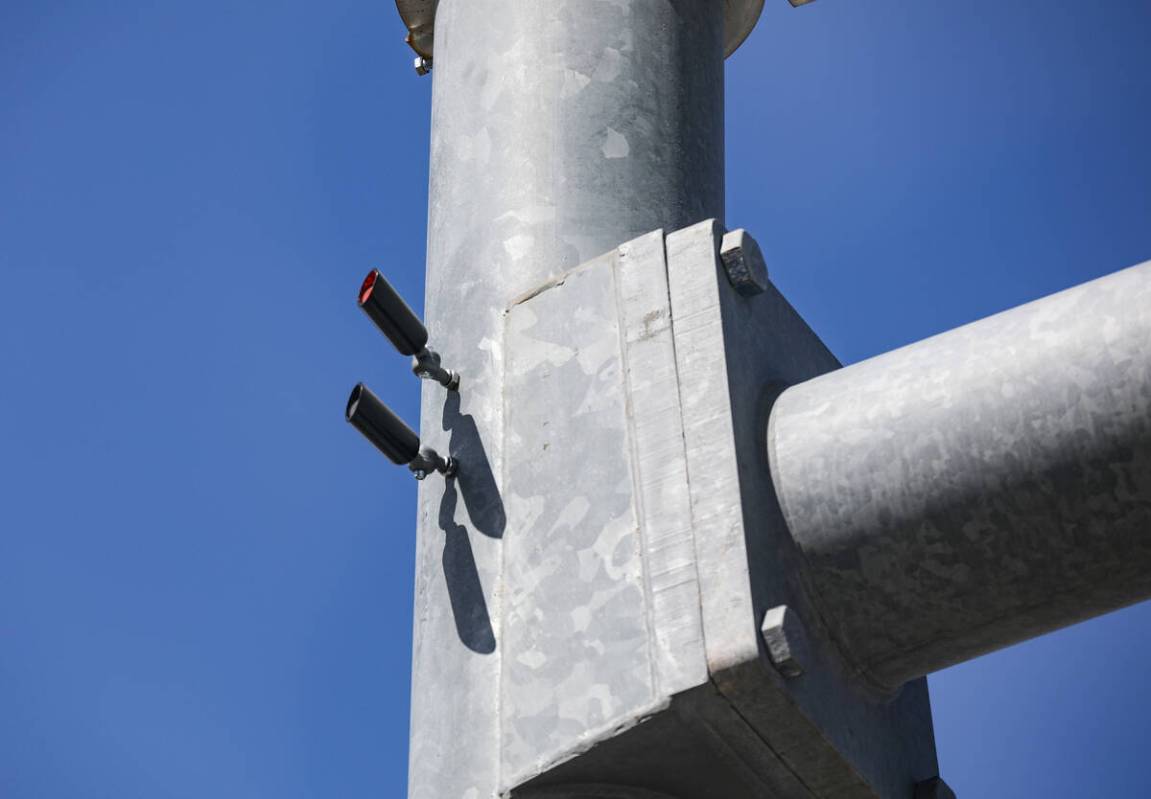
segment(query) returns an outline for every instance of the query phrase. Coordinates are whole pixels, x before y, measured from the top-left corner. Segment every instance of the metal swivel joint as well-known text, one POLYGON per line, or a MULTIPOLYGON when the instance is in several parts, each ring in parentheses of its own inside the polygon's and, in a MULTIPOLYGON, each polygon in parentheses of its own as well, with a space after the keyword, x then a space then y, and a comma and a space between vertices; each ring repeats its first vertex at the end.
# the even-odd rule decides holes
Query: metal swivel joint
POLYGON ((444 458, 429 447, 421 448, 419 436, 371 391, 362 383, 358 383, 352 391, 346 407, 346 420, 359 430, 362 434, 395 464, 408 466, 417 480, 422 480, 432 471, 439 472, 447 478, 456 475, 457 463, 453 457, 444 458))
POLYGON ((364 280, 358 296, 358 305, 387 337, 401 354, 412 357, 412 371, 421 378, 435 381, 452 391, 458 390, 460 381, 459 373, 442 368, 440 354, 427 348, 428 332, 420 320, 377 269, 372 269, 364 280))

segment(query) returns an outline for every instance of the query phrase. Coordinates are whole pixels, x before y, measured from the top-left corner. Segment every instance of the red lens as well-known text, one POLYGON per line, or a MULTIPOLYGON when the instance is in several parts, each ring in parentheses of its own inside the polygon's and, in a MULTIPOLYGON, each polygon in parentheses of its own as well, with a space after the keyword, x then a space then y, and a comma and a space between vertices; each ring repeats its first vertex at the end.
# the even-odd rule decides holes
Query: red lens
POLYGON ((358 302, 361 306, 369 299, 374 288, 376 281, 380 274, 377 269, 373 269, 368 273, 363 282, 360 289, 358 302))

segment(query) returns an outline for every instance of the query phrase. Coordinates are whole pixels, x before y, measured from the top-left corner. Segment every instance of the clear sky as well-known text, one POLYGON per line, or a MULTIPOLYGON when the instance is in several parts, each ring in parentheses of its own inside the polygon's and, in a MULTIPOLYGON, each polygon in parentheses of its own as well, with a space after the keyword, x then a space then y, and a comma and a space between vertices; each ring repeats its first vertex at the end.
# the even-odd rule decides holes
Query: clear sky
MULTIPOLYGON (((364 443, 341 419, 348 389, 362 378, 415 424, 418 386, 352 303, 361 276, 379 265, 417 306, 422 296, 430 79, 416 77, 390 0, 188 2, 5 0, 0 7, 0 790, 3 799, 402 798, 406 774, 415 483, 364 443)), ((766 252, 774 280, 843 361, 852 362, 1151 258, 1151 5, 1145 0, 997 0, 823 0, 799 9, 769 0, 757 32, 728 63, 728 225, 750 228, 766 252)), ((964 798, 1151 796, 1151 607, 1139 606, 931 677, 942 774, 964 798)))

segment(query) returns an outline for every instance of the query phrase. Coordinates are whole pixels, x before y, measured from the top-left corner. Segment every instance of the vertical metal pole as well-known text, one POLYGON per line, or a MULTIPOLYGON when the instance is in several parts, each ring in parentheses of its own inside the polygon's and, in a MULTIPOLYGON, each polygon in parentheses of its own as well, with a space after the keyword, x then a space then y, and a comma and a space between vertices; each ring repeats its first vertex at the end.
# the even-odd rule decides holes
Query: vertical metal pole
POLYGON ((436 11, 426 316, 438 349, 463 377, 459 395, 447 394, 438 386, 424 387, 421 437, 434 447, 460 459, 460 476, 455 482, 428 481, 421 486, 416 583, 409 797, 489 799, 499 791, 499 659, 517 657, 500 645, 500 596, 518 590, 501 579, 501 539, 505 534, 506 506, 517 498, 500 494, 502 464, 517 457, 515 441, 504 441, 503 317, 509 305, 575 266, 651 229, 677 229, 705 218, 723 216, 723 99, 724 3, 707 0, 441 0, 436 11))

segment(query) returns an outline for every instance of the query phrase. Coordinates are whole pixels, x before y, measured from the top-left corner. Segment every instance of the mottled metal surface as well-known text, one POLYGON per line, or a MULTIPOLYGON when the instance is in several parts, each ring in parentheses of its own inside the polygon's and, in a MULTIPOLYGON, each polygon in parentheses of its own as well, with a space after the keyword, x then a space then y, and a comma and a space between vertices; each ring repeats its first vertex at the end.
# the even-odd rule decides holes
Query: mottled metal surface
MULTIPOLYGON (((504 784, 515 797, 532 796, 543 786, 566 792, 571 784, 608 783, 656 789, 687 799, 743 799, 778 794, 769 776, 782 766, 753 734, 742 738, 755 769, 729 757, 730 735, 719 746, 704 716, 718 702, 738 725, 738 715, 708 686, 694 533, 663 234, 660 230, 626 244, 528 295, 508 316, 508 452, 548 453, 508 475, 509 527, 504 573, 508 584, 533 587, 514 599, 504 622, 506 651, 530 650, 524 664, 504 666, 504 784), (556 507, 583 509, 576 531, 554 523, 556 507), (703 687, 704 697, 682 702, 703 687)), ((710 250, 701 267, 713 268, 710 250)))
POLYGON ((772 495, 766 457, 756 445, 766 425, 765 395, 838 364, 770 283, 753 298, 738 294, 719 258, 723 228, 712 219, 669 235, 647 234, 523 293, 497 318, 501 326, 480 351, 497 357, 501 401, 484 392, 491 382, 465 378, 475 393, 449 394, 440 414, 461 474, 440 497, 427 485, 420 500, 439 499, 437 537, 421 528, 413 734, 413 796, 518 797, 574 784, 625 785, 688 799, 873 799, 891 796, 936 773, 929 709, 923 680, 909 686, 894 700, 868 693, 850 680, 796 579, 798 559, 772 495), (803 628, 803 673, 785 681, 770 663, 759 626, 766 609, 785 604, 803 628), (494 418, 471 411, 477 398, 488 398, 494 418))
POLYGON ((576 269, 512 307, 507 315, 506 356, 505 450, 517 457, 505 470, 504 491, 508 520, 503 562, 505 636, 501 694, 503 785, 510 789, 667 708, 672 696, 707 681, 692 526, 662 232, 654 231, 576 269))
POLYGON ((738 752, 770 787, 767 796, 904 797, 912 784, 938 774, 926 681, 915 681, 893 698, 879 697, 854 682, 812 607, 799 577, 800 555, 791 540, 773 491, 767 458, 762 445, 770 402, 784 387, 838 368, 838 362, 772 284, 758 296, 741 296, 729 282, 719 256, 723 228, 712 220, 667 235, 668 271, 708 664, 719 702, 694 701, 694 713, 713 735, 738 752), (759 627, 767 609, 785 604, 803 624, 808 652, 802 675, 786 680, 771 667, 759 627))
POLYGON ((555 762, 564 759, 584 741, 647 713, 657 699, 643 582, 642 554, 631 449, 612 253, 573 273, 562 282, 512 309, 508 316, 505 451, 515 453, 506 470, 505 495, 509 526, 504 551, 504 650, 501 703, 503 780, 510 788, 555 762))
MULTIPOLYGON (((407 42, 418 55, 431 59, 433 54, 437 0, 396 0, 397 8, 408 31, 407 42)), ((764 0, 723 0, 724 14, 724 55, 732 54, 752 31, 762 11, 764 0)), ((792 5, 799 5, 798 0, 792 0, 792 5)), ((704 0, 704 2, 717 2, 717 0, 704 0)))
POLYGON ((787 389, 774 404, 768 438, 772 475, 791 534, 803 553, 808 581, 821 614, 854 667, 875 685, 892 688, 911 678, 1151 596, 1151 263, 1126 270, 787 389))
POLYGON ((759 625, 767 608, 786 603, 796 622, 811 612, 795 573, 798 559, 770 491, 767 460, 756 444, 766 423, 765 391, 839 365, 773 287, 750 299, 734 290, 718 257, 723 228, 711 220, 664 237, 657 231, 531 291, 507 314, 505 452, 523 461, 505 468, 504 486, 508 515, 503 568, 502 786, 517 798, 541 789, 596 782, 658 790, 685 799, 871 799, 902 796, 936 769, 925 683, 919 680, 890 702, 856 686, 818 628, 803 640, 804 673, 784 681, 770 664, 759 625))
POLYGON ((409 796, 413 799, 488 799, 499 791, 501 755, 501 663, 518 663, 500 628, 504 602, 518 587, 502 575, 504 538, 511 536, 502 488, 506 475, 520 464, 515 450, 505 450, 505 313, 519 299, 548 285, 573 268, 655 228, 681 226, 723 212, 723 14, 718 5, 687 0, 444 0, 437 8, 425 320, 446 363, 462 374, 462 392, 446 395, 438 385, 423 388, 421 437, 427 444, 460 460, 460 476, 455 482, 427 481, 420 488, 416 576, 409 796))
POLYGON ((629 431, 637 502, 643 523, 642 538, 654 656, 655 682, 662 696, 671 696, 707 681, 700 594, 685 448, 663 232, 656 231, 619 247, 617 274, 617 300, 622 329, 628 400, 629 431))

